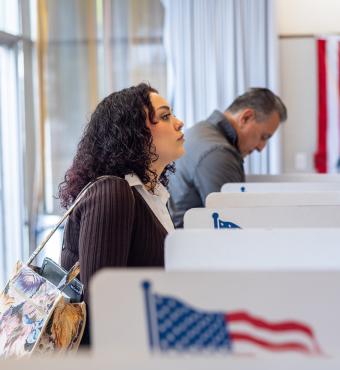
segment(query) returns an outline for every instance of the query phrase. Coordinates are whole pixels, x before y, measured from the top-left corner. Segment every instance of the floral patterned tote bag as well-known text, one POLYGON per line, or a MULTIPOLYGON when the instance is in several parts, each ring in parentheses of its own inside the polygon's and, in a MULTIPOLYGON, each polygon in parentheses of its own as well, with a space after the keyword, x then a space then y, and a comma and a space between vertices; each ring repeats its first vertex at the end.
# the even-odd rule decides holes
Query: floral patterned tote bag
POLYGON ((76 350, 79 345, 84 328, 86 316, 85 306, 84 302, 76 303, 69 303, 62 291, 34 270, 31 266, 18 262, 13 274, 0 297, 0 358, 17 357, 50 351, 57 351, 76 350))
MULTIPOLYGON (((86 315, 85 302, 80 302, 73 303, 65 293, 65 288, 70 286, 80 271, 78 262, 65 275, 60 282, 56 285, 43 276, 40 269, 32 265, 32 262, 58 228, 66 219, 94 182, 86 186, 78 196, 74 203, 54 228, 32 254, 27 263, 17 262, 11 277, 0 295, 0 358, 28 356, 37 353, 44 353, 52 351, 59 352, 77 350, 85 327, 86 315)), ((97 181, 108 176, 101 176, 97 181)))

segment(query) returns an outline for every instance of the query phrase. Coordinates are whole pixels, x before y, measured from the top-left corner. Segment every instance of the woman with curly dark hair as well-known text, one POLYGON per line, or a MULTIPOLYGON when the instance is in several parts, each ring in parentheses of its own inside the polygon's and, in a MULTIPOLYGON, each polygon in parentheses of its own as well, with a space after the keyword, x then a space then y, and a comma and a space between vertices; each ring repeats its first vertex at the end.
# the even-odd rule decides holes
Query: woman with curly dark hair
MULTIPOLYGON (((84 300, 88 303, 88 284, 91 277, 96 271, 104 267, 155 266, 164 266, 164 252, 163 247, 165 236, 173 227, 166 205, 169 195, 165 187, 167 183, 167 172, 174 172, 174 167, 172 163, 184 153, 184 137, 181 131, 183 123, 174 116, 166 100, 160 96, 156 90, 144 83, 113 93, 100 102, 92 115, 80 141, 72 165, 65 174, 65 178, 59 187, 59 196, 63 207, 68 208, 86 184, 104 175, 112 176, 96 181, 72 212, 65 227, 61 264, 68 270, 76 261, 80 261, 80 279, 84 285, 84 300)), ((82 343, 89 343, 88 325, 82 343)))

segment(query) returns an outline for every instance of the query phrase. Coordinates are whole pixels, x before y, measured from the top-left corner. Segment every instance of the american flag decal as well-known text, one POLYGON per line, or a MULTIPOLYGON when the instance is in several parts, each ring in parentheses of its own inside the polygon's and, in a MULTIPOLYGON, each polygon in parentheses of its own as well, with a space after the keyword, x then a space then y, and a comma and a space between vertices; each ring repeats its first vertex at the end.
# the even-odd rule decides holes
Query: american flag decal
POLYGON ((207 312, 199 310, 176 298, 162 295, 151 292, 151 284, 147 280, 142 283, 144 294, 148 327, 149 345, 151 350, 164 352, 169 351, 178 351, 182 352, 189 351, 216 351, 230 353, 238 353, 238 345, 246 343, 248 348, 260 348, 265 351, 276 352, 298 352, 309 355, 320 355, 321 352, 313 331, 311 327, 298 321, 288 321, 272 322, 252 315, 245 311, 225 312, 207 312), (268 340, 267 332, 275 339, 268 340), (287 340, 287 334, 294 339, 287 340))
POLYGON ((215 212, 212 215, 213 220, 214 224, 214 229, 240 229, 242 228, 238 225, 232 222, 228 221, 224 221, 219 218, 219 214, 215 212))

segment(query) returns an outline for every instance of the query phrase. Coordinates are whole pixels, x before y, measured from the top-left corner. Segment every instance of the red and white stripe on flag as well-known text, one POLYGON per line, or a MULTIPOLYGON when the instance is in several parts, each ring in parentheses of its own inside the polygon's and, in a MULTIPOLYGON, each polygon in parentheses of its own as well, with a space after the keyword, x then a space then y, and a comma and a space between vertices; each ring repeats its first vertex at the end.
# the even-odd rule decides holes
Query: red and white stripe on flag
POLYGON ((340 168, 340 36, 328 36, 316 39, 317 47, 318 88, 318 131, 317 150, 315 154, 314 161, 316 171, 320 173, 334 173, 339 172, 340 168))

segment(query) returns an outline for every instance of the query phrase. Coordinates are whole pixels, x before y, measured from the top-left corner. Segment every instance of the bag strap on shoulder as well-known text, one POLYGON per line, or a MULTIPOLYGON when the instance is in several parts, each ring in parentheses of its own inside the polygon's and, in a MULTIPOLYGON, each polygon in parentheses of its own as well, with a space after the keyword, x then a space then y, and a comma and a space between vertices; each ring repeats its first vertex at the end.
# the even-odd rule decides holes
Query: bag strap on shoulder
POLYGON ((115 178, 116 176, 109 175, 105 175, 97 178, 93 181, 87 184, 80 192, 72 205, 66 212, 54 227, 43 240, 34 251, 29 258, 27 262, 27 265, 31 264, 31 263, 43 249, 49 240, 63 222, 66 220, 77 205, 84 197, 89 189, 96 183, 99 181, 109 178, 115 178))

